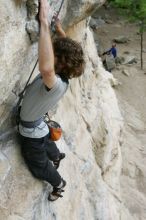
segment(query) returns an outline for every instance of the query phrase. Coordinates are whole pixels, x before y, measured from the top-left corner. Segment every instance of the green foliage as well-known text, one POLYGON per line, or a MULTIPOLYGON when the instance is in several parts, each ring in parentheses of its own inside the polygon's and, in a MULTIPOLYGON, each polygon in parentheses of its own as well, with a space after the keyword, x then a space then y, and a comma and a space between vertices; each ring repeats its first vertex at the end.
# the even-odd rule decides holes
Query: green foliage
POLYGON ((121 8, 119 9, 124 9, 124 13, 122 14, 128 15, 129 21, 138 21, 139 23, 139 32, 141 33, 145 31, 146 31, 146 0, 110 0, 108 1, 112 3, 115 7, 121 8))
POLYGON ((129 19, 135 21, 139 23, 140 43, 141 41, 141 50, 140 54, 141 58, 141 69, 143 69, 143 34, 145 30, 146 32, 146 0, 109 0, 110 3, 112 3, 112 5, 117 7, 121 9, 124 9, 125 15, 127 15, 129 19))
POLYGON ((115 0, 116 5, 120 7, 127 8, 130 6, 131 6, 132 0, 127 0, 129 1, 125 0, 115 0))
POLYGON ((145 20, 146 18, 146 0, 111 0, 108 2, 113 2, 111 3, 117 7, 126 9, 126 13, 127 11, 129 16, 130 14, 130 16, 135 18, 137 20, 145 20))

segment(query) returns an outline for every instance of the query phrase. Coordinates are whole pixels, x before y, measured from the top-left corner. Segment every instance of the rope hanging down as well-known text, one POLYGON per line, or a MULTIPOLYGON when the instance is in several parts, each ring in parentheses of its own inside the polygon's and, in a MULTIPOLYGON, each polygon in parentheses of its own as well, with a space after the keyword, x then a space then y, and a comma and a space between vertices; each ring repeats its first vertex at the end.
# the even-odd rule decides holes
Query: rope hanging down
POLYGON ((19 99, 17 105, 18 107, 20 105, 21 101, 23 98, 24 93, 32 76, 35 69, 37 65, 38 61, 38 58, 35 64, 29 77, 24 88, 20 94, 19 95, 19 99))
MULTIPOLYGON (((38 61, 38 58, 31 73, 29 77, 23 90, 19 95, 19 99, 17 104, 16 106, 17 108, 20 104, 23 98, 24 93, 32 76, 37 65, 38 61)), ((59 15, 63 5, 64 1, 65 0, 62 0, 59 8, 56 15, 54 15, 56 16, 52 18, 51 27, 52 31, 53 31, 56 19, 57 19, 59 15)), ((40 1, 39 4, 40 5, 40 1)), ((38 7, 40 8, 40 6, 38 7)))

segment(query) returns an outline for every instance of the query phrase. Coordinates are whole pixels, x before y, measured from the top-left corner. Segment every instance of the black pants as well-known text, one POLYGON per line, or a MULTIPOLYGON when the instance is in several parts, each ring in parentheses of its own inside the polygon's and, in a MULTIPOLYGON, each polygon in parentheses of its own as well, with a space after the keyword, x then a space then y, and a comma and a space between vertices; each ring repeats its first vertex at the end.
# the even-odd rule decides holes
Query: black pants
POLYGON ((34 176, 39 179, 44 180, 48 182, 53 186, 58 186, 61 182, 61 177, 55 168, 50 160, 54 161, 55 160, 59 157, 60 152, 55 143, 49 140, 49 136, 48 135, 42 138, 30 138, 20 135, 21 150, 22 154, 23 157, 29 169, 33 175, 34 176))

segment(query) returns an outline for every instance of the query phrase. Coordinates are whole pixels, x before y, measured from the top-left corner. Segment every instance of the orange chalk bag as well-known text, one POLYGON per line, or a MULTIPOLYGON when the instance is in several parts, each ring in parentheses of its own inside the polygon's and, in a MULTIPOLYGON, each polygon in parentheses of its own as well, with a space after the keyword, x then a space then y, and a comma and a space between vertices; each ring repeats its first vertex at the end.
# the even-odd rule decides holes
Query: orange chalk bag
POLYGON ((46 122, 48 126, 50 134, 49 136, 50 140, 55 141, 57 141, 61 138, 62 134, 62 129, 60 125, 56 122, 52 120, 50 120, 46 122))

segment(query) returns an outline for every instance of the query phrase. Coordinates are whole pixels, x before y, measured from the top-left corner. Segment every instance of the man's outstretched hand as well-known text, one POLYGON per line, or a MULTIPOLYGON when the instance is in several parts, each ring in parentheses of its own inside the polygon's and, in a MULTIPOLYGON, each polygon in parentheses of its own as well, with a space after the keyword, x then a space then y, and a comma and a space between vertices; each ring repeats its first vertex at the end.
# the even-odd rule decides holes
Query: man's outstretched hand
POLYGON ((49 5, 47 0, 40 0, 40 5, 39 18, 40 22, 42 22, 48 24, 48 17, 49 5))

